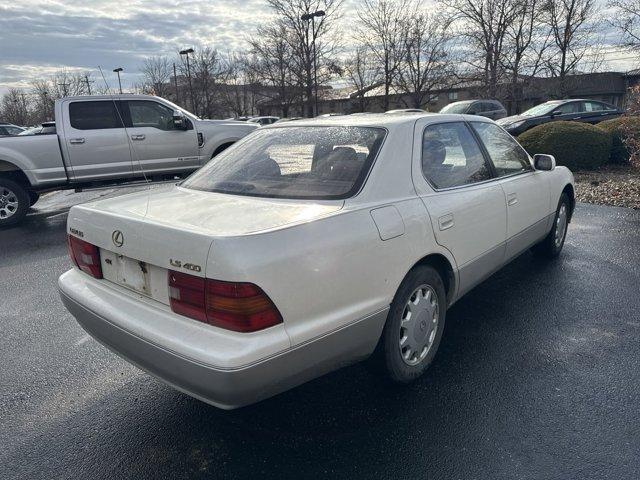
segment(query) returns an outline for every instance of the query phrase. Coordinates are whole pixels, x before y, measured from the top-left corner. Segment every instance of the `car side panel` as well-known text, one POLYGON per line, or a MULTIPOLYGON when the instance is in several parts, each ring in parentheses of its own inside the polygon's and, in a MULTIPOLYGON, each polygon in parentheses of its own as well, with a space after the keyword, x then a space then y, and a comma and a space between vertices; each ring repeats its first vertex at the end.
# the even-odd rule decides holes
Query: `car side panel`
POLYGON ((297 345, 319 337, 388 307, 405 275, 427 252, 440 253, 451 257, 435 243, 431 227, 426 219, 424 207, 420 199, 413 197, 392 203, 402 218, 404 232, 383 241, 370 212, 382 205, 365 205, 353 210, 346 209, 329 217, 275 231, 239 237, 214 239, 207 263, 207 277, 235 281, 248 281, 259 285, 271 298, 282 314, 292 345, 297 345))
POLYGON ((53 135, 34 135, 32 136, 22 136, 8 137, 0 139, 0 170, 9 169, 18 169, 24 172, 33 187, 45 187, 49 185, 57 185, 65 183, 67 179, 57 136, 53 135))
POLYGON ((547 218, 556 209, 551 207, 549 200, 549 183, 548 172, 538 171, 527 172, 498 180, 504 192, 505 203, 507 207, 507 239, 505 261, 509 261, 545 236, 547 232, 547 218))

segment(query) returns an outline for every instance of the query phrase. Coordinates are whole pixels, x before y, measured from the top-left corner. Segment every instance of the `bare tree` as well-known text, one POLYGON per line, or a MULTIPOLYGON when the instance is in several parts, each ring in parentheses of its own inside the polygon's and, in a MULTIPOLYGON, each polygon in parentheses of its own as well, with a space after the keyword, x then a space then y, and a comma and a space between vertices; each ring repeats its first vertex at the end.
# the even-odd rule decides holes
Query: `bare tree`
POLYGON ((26 93, 17 88, 10 88, 6 94, 2 97, 2 101, 0 103, 0 116, 5 121, 19 125, 29 125, 32 120, 32 113, 30 103, 26 93))
POLYGON ((455 64, 452 57, 451 40, 449 29, 451 20, 438 15, 430 15, 423 12, 407 19, 403 41, 404 47, 403 61, 398 69, 398 85, 400 89, 411 101, 405 103, 408 107, 420 108, 429 102, 433 91, 451 85, 454 81, 456 74, 455 64))
POLYGON ((612 0, 609 4, 610 7, 614 8, 616 13, 610 21, 608 22, 622 34, 619 44, 620 46, 634 50, 640 50, 640 0, 612 0))
POLYGON ((251 58, 245 59, 245 67, 256 83, 262 83, 263 87, 258 94, 265 99, 279 105, 282 117, 288 117, 293 104, 299 101, 301 92, 299 76, 295 74, 292 67, 296 53, 292 47, 293 41, 287 38, 289 34, 285 26, 277 24, 268 24, 258 28, 257 35, 249 40, 251 47, 251 58))
POLYGON ((510 81, 506 97, 507 107, 510 113, 519 113, 522 88, 529 83, 524 79, 536 76, 544 68, 547 53, 551 42, 551 31, 543 21, 543 0, 518 0, 518 8, 511 23, 507 28, 505 42, 505 54, 503 58, 503 68, 510 81))
POLYGON ((314 92, 339 71, 336 59, 337 51, 340 45, 335 30, 334 19, 340 11, 342 0, 267 0, 268 4, 276 15, 275 26, 286 32, 285 37, 293 53, 292 57, 291 71, 304 92, 307 116, 313 116, 314 111, 313 104, 314 92), (323 11, 324 15, 316 18, 313 22, 301 19, 303 15, 316 12, 323 11), (315 70, 317 66, 317 86, 315 79, 315 70))
POLYGON ((595 0, 546 0, 544 7, 547 21, 550 27, 556 53, 548 60, 548 65, 553 75, 559 79, 559 95, 564 98, 568 93, 569 87, 566 76, 577 70, 591 46, 596 43, 594 37, 597 24, 595 17, 597 12, 595 0))
POLYGON ((143 85, 147 88, 149 92, 162 97, 166 97, 171 89, 170 81, 172 74, 172 66, 167 57, 165 56, 154 56, 144 59, 141 71, 143 75, 143 85))
POLYGON ((381 68, 369 53, 367 46, 361 45, 356 48, 353 54, 344 61, 343 66, 343 70, 346 75, 346 79, 355 90, 352 94, 352 98, 357 101, 357 107, 356 111, 362 112, 367 111, 369 102, 367 98, 366 93, 372 89, 382 85, 381 68))
POLYGON ((383 109, 388 111, 390 91, 398 73, 398 69, 402 61, 405 48, 404 41, 404 27, 408 18, 415 14, 415 4, 408 0, 363 0, 360 4, 357 14, 359 22, 355 32, 355 39, 362 45, 366 47, 368 51, 381 67, 384 90, 383 99, 383 109))
POLYGON ((496 97, 498 93, 498 83, 501 77, 505 51, 505 43, 509 29, 518 13, 520 7, 517 0, 441 0, 443 4, 451 9, 460 27, 460 33, 469 40, 470 54, 468 61, 472 69, 481 71, 486 94, 491 97, 496 97))
MULTIPOLYGON (((210 47, 197 48, 192 58, 190 66, 193 79, 193 84, 195 105, 193 107, 196 114, 208 118, 216 116, 219 109, 216 100, 220 90, 220 86, 225 80, 228 73, 228 66, 221 53, 217 50, 210 47)), ((184 63, 181 68, 184 75, 188 74, 184 63)))

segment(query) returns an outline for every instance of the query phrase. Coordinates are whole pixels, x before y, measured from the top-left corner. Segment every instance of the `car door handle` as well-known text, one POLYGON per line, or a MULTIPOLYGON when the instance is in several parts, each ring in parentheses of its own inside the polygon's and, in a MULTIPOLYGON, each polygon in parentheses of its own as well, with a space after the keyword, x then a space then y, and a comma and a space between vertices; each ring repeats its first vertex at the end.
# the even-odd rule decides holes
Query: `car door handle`
POLYGON ((69 140, 70 145, 71 144, 84 144, 85 142, 85 138, 73 138, 69 140))
POLYGON ((145 135, 143 134, 140 134, 136 135, 132 135, 131 138, 133 140, 143 140, 145 139, 145 135))
POLYGON ((453 214, 447 214, 438 218, 438 222, 440 231, 443 231, 448 229, 454 226, 454 219, 453 214))
POLYGON ((507 196, 507 205, 510 206, 516 205, 518 203, 517 194, 515 193, 509 193, 507 196))

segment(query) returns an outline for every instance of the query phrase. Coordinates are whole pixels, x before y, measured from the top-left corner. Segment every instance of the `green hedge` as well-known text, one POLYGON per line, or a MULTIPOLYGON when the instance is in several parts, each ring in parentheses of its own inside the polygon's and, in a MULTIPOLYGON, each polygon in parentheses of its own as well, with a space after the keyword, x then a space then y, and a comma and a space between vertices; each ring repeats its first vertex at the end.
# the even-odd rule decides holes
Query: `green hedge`
POLYGON ((606 164, 609 158, 612 142, 611 135, 603 129, 593 125, 578 122, 556 121, 537 126, 521 134, 518 139, 524 148, 532 155, 542 153, 554 155, 558 165, 563 165, 573 170, 588 169, 594 169, 606 164))
POLYGON ((623 139, 628 135, 632 135, 636 138, 640 138, 640 117, 634 116, 630 117, 622 117, 602 122, 596 126, 608 132, 612 138, 612 145, 609 162, 617 164, 625 164, 629 162, 629 153, 623 139))

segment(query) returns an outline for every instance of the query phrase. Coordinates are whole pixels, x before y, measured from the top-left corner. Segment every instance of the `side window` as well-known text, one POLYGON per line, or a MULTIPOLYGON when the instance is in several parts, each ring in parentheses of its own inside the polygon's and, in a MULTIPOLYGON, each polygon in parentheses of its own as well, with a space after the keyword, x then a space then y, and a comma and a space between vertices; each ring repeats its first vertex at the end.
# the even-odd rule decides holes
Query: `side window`
POLYGON ((164 130, 173 130, 173 111, 165 106, 153 101, 136 101, 128 101, 129 110, 133 127, 152 127, 164 130))
POLYGON ((73 102, 69 104, 69 110, 70 124, 74 129, 83 130, 104 129, 123 128, 122 117, 116 109, 115 102, 111 101, 89 101, 87 102, 73 102))
POLYGON ((440 189, 471 184, 491 179, 491 172, 473 135, 465 123, 459 122, 448 123, 432 125, 425 128, 422 141, 422 168, 425 176, 435 188, 440 189))
POLYGON ((582 111, 581 102, 572 102, 561 105, 554 110, 554 114, 566 114, 577 113, 582 111))
POLYGON ((499 176, 504 176, 520 172, 533 170, 528 155, 524 150, 510 135, 501 128, 492 123, 478 122, 472 122, 472 126, 477 133, 485 147, 499 176))
POLYGON ((584 102, 585 104, 585 111, 590 112, 597 112, 607 110, 607 109, 606 105, 598 102, 584 102))
POLYGON ((480 105, 480 111, 483 112, 489 112, 495 110, 494 105, 490 102, 482 102, 480 105))

